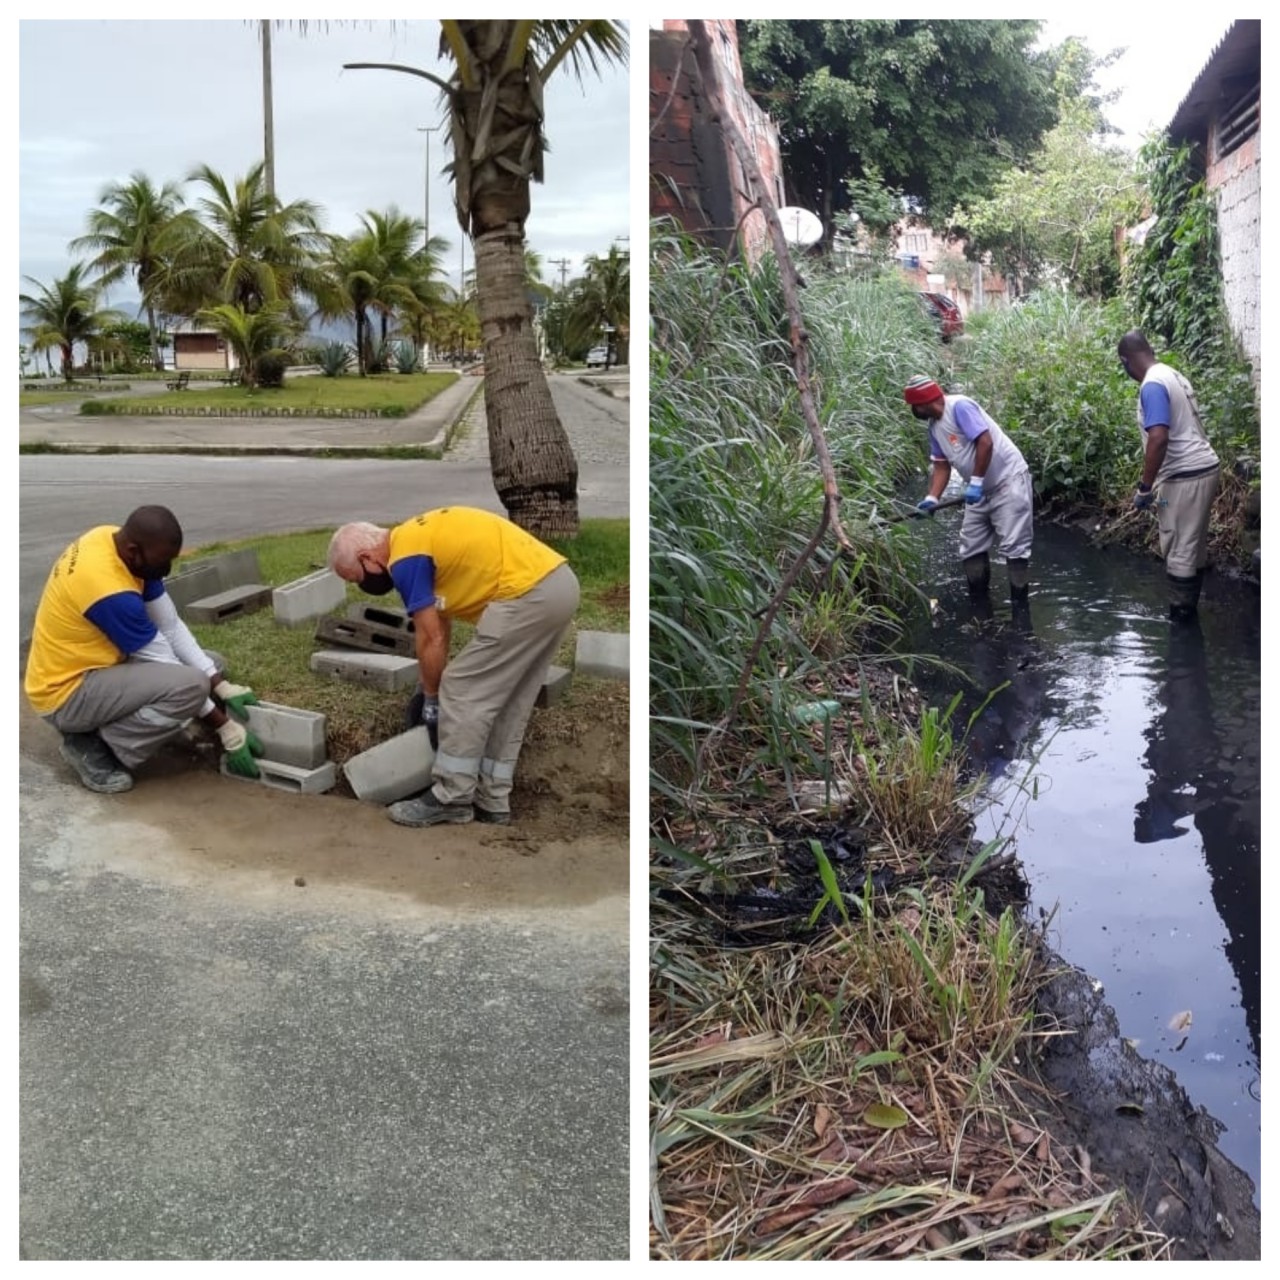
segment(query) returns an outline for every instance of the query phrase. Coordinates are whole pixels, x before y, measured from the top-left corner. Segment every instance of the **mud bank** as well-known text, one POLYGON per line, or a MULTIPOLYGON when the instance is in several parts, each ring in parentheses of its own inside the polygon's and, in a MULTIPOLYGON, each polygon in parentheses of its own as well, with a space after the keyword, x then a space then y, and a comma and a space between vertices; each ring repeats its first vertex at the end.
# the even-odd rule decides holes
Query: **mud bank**
POLYGON ((1252 1179, 1223 1156, 1215 1144, 1221 1125, 1202 1108, 1194 1107, 1170 1069, 1141 1057, 1121 1035, 1116 1015, 1093 978, 1049 954, 1046 958, 1055 974, 1037 998, 1037 1028, 1060 1033, 1040 1042, 1044 1046, 1033 1065, 1036 1078, 1058 1097, 1052 1105, 1028 1092, 1027 1103, 1062 1137, 1064 1127, 1088 1156, 1095 1178, 1125 1189, 1150 1223, 1174 1241, 1173 1258, 1187 1260, 1260 1260, 1260 1212, 1254 1203, 1252 1179))

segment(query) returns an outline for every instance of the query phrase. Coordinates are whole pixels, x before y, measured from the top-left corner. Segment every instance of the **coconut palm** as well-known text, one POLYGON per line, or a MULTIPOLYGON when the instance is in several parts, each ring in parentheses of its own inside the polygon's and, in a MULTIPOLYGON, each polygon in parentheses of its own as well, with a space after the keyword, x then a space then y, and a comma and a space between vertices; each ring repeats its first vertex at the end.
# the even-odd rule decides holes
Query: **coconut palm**
POLYGON ((585 276, 574 284, 566 320, 566 335, 570 343, 588 346, 602 330, 607 336, 606 368, 611 364, 624 363, 628 355, 630 302, 629 287, 629 256, 612 245, 607 256, 589 255, 584 262, 585 276))
POLYGON ((63 376, 68 383, 72 380, 74 347, 77 343, 86 345, 100 332, 104 325, 124 318, 111 309, 99 309, 102 292, 101 284, 87 280, 88 264, 73 263, 66 276, 45 285, 28 275, 22 278, 36 288, 36 293, 19 295, 24 320, 28 322, 23 331, 31 337, 34 351, 60 350, 63 376))
POLYGON ((625 25, 616 20, 441 20, 441 51, 455 66, 447 82, 422 69, 386 64, 347 64, 353 67, 392 69, 423 77, 442 88, 448 106, 455 205, 460 225, 473 243, 486 372, 484 389, 492 474, 497 493, 512 520, 540 536, 575 534, 578 526, 577 463, 557 415, 541 365, 525 283, 525 225, 530 209, 530 184, 543 178, 543 86, 561 66, 569 66, 580 80, 586 71, 627 58, 625 25))
POLYGON ((146 173, 134 172, 127 182, 106 185, 97 199, 100 207, 89 213, 87 234, 70 242, 70 251, 95 253, 88 266, 100 273, 100 284, 106 288, 131 274, 136 284, 146 312, 153 368, 162 368, 154 293, 154 287, 164 262, 167 237, 184 200, 179 184, 165 182, 158 190, 146 173))
POLYGON ((384 321, 380 348, 385 349, 388 318, 398 310, 409 310, 420 305, 410 283, 409 266, 402 262, 399 276, 391 270, 375 236, 367 229, 351 238, 330 237, 330 252, 324 262, 325 282, 315 295, 320 313, 329 320, 344 316, 354 320, 359 374, 364 377, 369 370, 372 341, 370 312, 376 313, 384 321))
POLYGON ((194 169, 187 180, 202 184, 206 193, 174 220, 172 258, 164 270, 161 285, 171 310, 184 316, 213 303, 232 303, 251 313, 274 301, 286 302, 299 317, 304 299, 314 297, 321 284, 319 260, 327 248, 327 238, 320 227, 320 208, 305 199, 284 204, 268 193, 261 161, 231 183, 206 164, 194 169))
POLYGON ((194 318, 224 339, 237 357, 242 385, 257 386, 260 379, 259 361, 268 356, 286 358, 285 343, 295 327, 287 304, 279 300, 262 303, 256 311, 246 311, 242 305, 225 303, 199 310, 194 318))
MULTIPOLYGON (((415 248, 417 236, 423 233, 424 222, 399 211, 394 205, 383 212, 370 210, 361 216, 362 227, 382 263, 383 280, 404 286, 414 294, 414 301, 401 304, 406 310, 415 305, 428 306, 441 299, 440 265, 449 243, 441 237, 431 237, 429 242, 415 248)), ((390 324, 395 307, 379 307, 381 343, 385 346, 389 336, 390 324)))

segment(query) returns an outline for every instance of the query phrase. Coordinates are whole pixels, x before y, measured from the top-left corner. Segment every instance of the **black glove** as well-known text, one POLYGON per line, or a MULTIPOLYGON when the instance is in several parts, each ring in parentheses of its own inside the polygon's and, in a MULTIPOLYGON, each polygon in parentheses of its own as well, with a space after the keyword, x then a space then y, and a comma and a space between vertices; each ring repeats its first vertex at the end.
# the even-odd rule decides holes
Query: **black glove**
POLYGON ((439 696, 424 693, 420 717, 421 723, 427 727, 433 751, 438 749, 439 696))

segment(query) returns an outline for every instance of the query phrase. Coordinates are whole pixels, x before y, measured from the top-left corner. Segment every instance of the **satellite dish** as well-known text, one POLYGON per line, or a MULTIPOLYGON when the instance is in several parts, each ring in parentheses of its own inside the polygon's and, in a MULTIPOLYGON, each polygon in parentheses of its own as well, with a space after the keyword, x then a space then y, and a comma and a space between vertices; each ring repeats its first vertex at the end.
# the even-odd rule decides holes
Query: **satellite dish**
POLYGON ((801 207, 790 206, 778 209, 777 213, 786 239, 792 245, 807 247, 816 243, 822 238, 823 230, 821 221, 815 214, 801 207))

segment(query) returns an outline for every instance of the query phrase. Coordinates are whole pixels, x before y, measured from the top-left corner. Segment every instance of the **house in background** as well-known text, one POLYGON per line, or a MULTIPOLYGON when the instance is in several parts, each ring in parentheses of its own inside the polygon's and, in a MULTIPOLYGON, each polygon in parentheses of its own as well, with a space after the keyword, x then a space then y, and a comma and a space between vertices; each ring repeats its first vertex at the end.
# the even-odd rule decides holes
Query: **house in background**
MULTIPOLYGON (((757 261, 767 246, 768 234, 763 216, 757 211, 750 212, 749 184, 727 138, 713 121, 684 20, 664 20, 661 29, 650 29, 649 70, 650 83, 649 216, 671 218, 687 232, 727 252, 733 248, 740 223, 742 249, 748 260, 757 261)), ((748 94, 743 83, 735 20, 705 20, 715 45, 726 109, 751 148, 776 206, 785 207, 780 139, 776 125, 748 94)))
POLYGON ((227 373, 239 367, 236 358, 224 339, 215 332, 197 328, 189 322, 176 322, 171 328, 173 369, 178 370, 215 370, 227 373))
POLYGON ((1178 108, 1167 130, 1172 141, 1197 143, 1204 155, 1207 189, 1217 193, 1224 293, 1230 323, 1254 369, 1255 388, 1260 389, 1261 260, 1260 131, 1260 19, 1237 20, 1229 27, 1178 108))
POLYGON ((965 316, 980 310, 1005 306, 1008 302, 1006 281, 993 266, 970 261, 964 256, 964 241, 944 239, 926 225, 905 223, 897 234, 894 255, 900 269, 919 291, 942 293, 951 297, 965 316))

